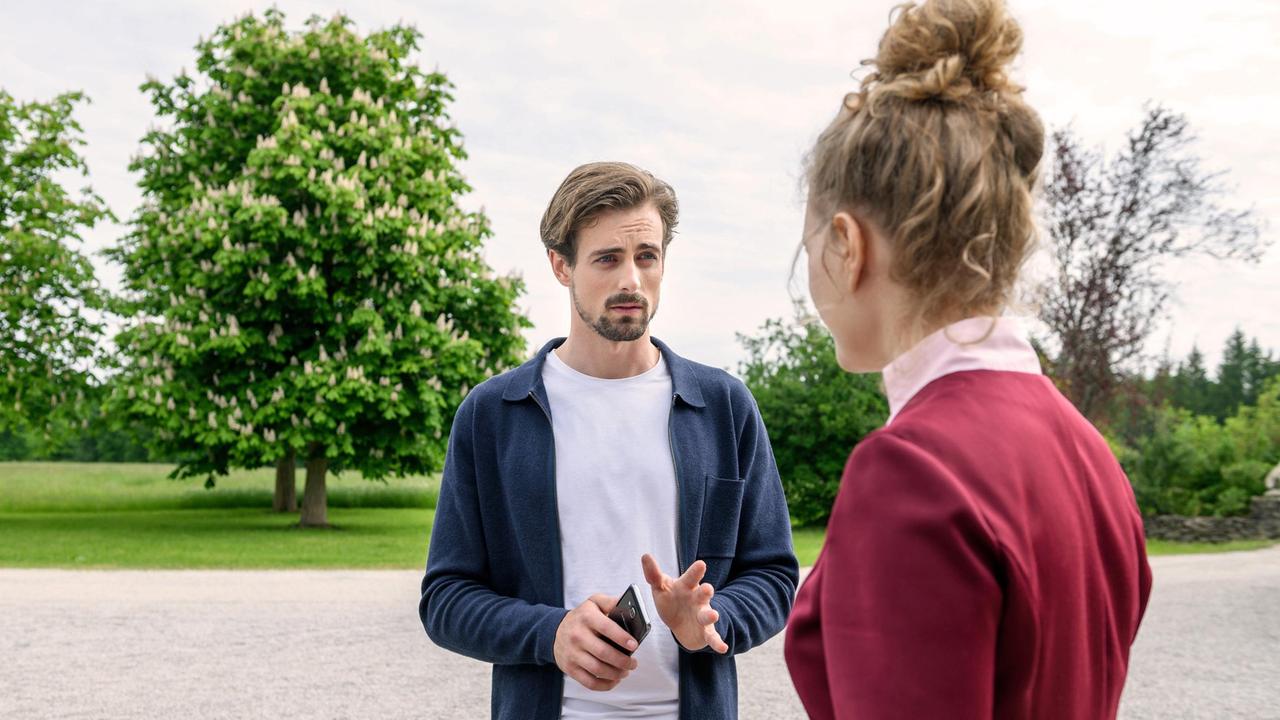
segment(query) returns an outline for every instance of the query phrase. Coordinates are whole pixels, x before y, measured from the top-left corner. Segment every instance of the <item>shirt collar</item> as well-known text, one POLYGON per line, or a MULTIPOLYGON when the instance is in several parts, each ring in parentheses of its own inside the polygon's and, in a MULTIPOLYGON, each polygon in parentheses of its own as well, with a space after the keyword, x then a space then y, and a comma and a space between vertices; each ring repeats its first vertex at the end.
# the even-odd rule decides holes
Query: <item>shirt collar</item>
MULTIPOLYGON (((567 339, 562 337, 553 339, 544 345, 534 357, 512 371, 503 395, 503 399, 512 402, 524 400, 534 393, 540 397, 545 395, 542 378, 542 368, 547 355, 567 339)), ((668 371, 671 375, 674 395, 689 405, 695 407, 706 407, 694 363, 678 355, 665 344, 656 338, 650 337, 650 342, 660 350, 668 371)))
POLYGON ((882 373, 890 410, 888 423, 925 387, 936 379, 955 372, 986 370, 1042 374, 1039 359, 1020 321, 1012 317, 977 317, 956 322, 933 333, 891 362, 882 373))

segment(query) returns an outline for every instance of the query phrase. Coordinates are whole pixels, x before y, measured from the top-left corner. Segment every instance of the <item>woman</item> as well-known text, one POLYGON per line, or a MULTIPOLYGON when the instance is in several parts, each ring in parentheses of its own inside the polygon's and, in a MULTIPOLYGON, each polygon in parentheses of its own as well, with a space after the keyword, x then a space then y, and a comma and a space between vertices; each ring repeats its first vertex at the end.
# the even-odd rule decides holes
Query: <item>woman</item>
POLYGON ((805 708, 814 718, 1114 718, 1130 651, 1151 587, 1141 521, 1129 483, 1104 440, 1041 373, 1037 356, 1017 321, 1002 316, 1033 238, 1032 193, 1044 142, 1043 125, 1005 73, 1021 46, 1021 31, 999 0, 931 0, 899 11, 881 41, 872 69, 816 143, 809 162, 805 237, 811 297, 835 340, 840 365, 849 372, 883 372, 891 413, 888 424, 862 441, 848 460, 822 552, 797 598, 786 640, 786 661, 805 708))

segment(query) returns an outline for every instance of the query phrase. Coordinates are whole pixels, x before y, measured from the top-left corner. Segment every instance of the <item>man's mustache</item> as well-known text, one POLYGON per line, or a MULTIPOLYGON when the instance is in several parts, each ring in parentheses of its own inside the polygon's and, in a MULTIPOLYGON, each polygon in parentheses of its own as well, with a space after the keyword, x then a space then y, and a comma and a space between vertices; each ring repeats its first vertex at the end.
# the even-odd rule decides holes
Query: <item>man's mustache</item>
POLYGON ((620 293, 609 297, 604 304, 608 308, 620 305, 640 305, 643 309, 648 310, 649 304, 646 298, 638 294, 620 293))

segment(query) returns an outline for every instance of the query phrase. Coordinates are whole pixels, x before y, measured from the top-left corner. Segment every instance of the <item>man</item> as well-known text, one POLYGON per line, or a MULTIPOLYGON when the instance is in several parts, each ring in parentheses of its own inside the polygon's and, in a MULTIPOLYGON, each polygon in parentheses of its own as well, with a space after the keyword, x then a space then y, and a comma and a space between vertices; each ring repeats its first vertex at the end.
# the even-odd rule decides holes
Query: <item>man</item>
POLYGON ((684 360, 648 333, 658 306, 667 250, 679 213, 672 188, 643 170, 623 163, 592 163, 573 170, 554 195, 540 225, 553 273, 569 291, 571 326, 568 338, 552 340, 530 362, 475 387, 456 413, 445 465, 419 610, 426 632, 439 646, 493 664, 492 715, 496 718, 732 718, 737 712, 735 655, 758 645, 783 629, 799 579, 785 500, 764 427, 746 386, 720 370, 684 360), (640 588, 654 628, 639 645, 607 615, 630 583, 640 588))

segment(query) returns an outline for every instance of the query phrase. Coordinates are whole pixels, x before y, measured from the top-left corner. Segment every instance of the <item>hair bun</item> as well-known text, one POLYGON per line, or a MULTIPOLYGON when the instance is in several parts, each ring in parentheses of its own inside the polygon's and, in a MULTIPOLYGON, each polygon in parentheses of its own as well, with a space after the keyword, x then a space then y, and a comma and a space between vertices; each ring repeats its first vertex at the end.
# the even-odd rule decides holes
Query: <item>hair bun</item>
POLYGON ((1018 24, 1007 12, 1003 0, 927 0, 921 4, 907 3, 895 9, 896 16, 881 39, 876 58, 863 62, 876 68, 864 81, 864 88, 870 86, 871 95, 895 96, 910 100, 940 99, 958 101, 975 94, 1000 93, 1018 95, 1023 89, 1009 80, 1006 69, 1021 49, 1022 32, 1018 24))

